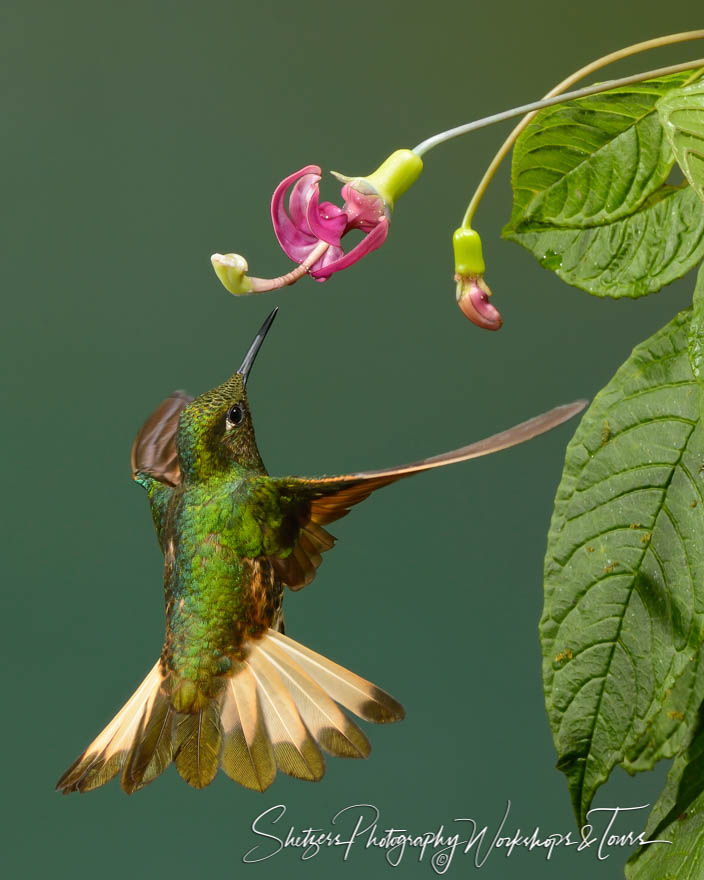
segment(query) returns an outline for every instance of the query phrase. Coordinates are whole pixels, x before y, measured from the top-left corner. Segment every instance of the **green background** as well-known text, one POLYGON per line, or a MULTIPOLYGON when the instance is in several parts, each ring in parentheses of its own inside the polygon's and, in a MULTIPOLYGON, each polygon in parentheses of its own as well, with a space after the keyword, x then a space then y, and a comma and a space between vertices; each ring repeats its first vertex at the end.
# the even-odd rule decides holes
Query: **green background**
MULTIPOLYGON (((271 473, 332 473, 396 464, 464 444, 576 397, 592 397, 632 349, 689 303, 693 277, 639 303, 602 301, 566 287, 519 248, 498 239, 511 208, 507 165, 482 203, 476 224, 483 234, 488 279, 506 323, 498 335, 478 330, 462 317, 455 304, 449 241, 472 189, 507 129, 493 128, 431 152, 419 183, 397 205, 389 240, 380 251, 323 285, 306 279, 283 294, 235 300, 218 283, 207 259, 213 251, 244 253, 254 275, 275 275, 290 268, 271 231, 267 202, 277 181, 308 162, 351 174, 370 172, 392 149, 411 146, 437 131, 538 97, 586 61, 636 40, 701 26, 701 0, 625 4, 596 0, 581 10, 563 2, 310 2, 5 2, 2 15, 4 183, 2 358, 4 363, 3 474, 3 856, 12 877, 222 876, 385 877, 391 870, 380 852, 327 850, 305 863, 293 849, 258 865, 243 866, 242 855, 257 842, 248 826, 267 807, 286 804, 285 824, 329 828, 331 815, 350 804, 372 803, 381 811, 380 825, 425 832, 467 816, 493 831, 511 799, 507 831, 566 832, 574 827, 566 785, 558 771, 542 700, 538 630, 545 535, 570 427, 497 456, 420 477, 383 491, 332 529, 340 540, 311 587, 286 599, 288 634, 378 683, 404 703, 408 717, 401 725, 367 729, 374 751, 365 763, 333 760, 317 786, 282 777, 261 797, 238 787, 221 775, 203 793, 189 789, 173 770, 129 800, 115 783, 87 796, 63 798, 51 790, 57 777, 122 704, 154 661, 164 632, 161 563, 145 499, 129 478, 128 453, 134 433, 149 410, 173 388, 205 391, 235 370, 256 329, 274 303, 282 309, 249 384, 261 451, 271 473)), ((625 852, 602 862, 573 848, 546 860, 539 852, 493 853, 481 870, 484 878, 619 877, 625 852)), ((660 772, 632 780, 620 772, 597 796, 597 806, 651 804, 663 780, 660 772)), ((607 77, 702 55, 696 43, 615 66, 607 77)), ((408 877, 435 876, 409 851, 398 870, 408 877)), ((466 876, 475 870, 471 857, 457 857, 447 875, 466 876)), ((337 184, 327 175, 324 196, 337 201, 337 184)), ((641 830, 645 814, 619 828, 641 830)))

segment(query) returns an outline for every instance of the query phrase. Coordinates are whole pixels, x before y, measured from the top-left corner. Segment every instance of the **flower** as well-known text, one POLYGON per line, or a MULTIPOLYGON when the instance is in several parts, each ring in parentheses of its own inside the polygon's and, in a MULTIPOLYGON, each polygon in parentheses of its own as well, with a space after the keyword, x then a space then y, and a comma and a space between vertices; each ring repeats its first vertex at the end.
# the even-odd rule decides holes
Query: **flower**
POLYGON ((315 254, 317 258, 308 268, 309 274, 318 281, 325 281, 335 272, 348 267, 382 244, 388 233, 389 213, 379 194, 359 192, 349 182, 341 189, 345 204, 340 208, 329 202, 319 203, 319 185, 321 170, 318 166, 310 165, 284 179, 277 187, 272 197, 271 212, 275 234, 284 252, 296 262, 302 263, 315 254), (341 237, 355 227, 366 233, 364 238, 345 255, 340 243, 341 237), (284 206, 285 197, 290 188, 287 212, 284 206))
POLYGON ((324 281, 334 273, 352 265, 367 254, 381 246, 388 234, 388 229, 395 200, 416 180, 422 169, 422 160, 410 150, 397 150, 376 171, 367 177, 350 178, 333 172, 344 184, 341 193, 344 203, 342 209, 329 202, 319 203, 319 185, 321 170, 318 166, 310 165, 284 179, 275 190, 271 204, 271 212, 275 233, 284 252, 299 264, 309 258, 320 246, 322 253, 308 269, 309 274, 318 281, 324 281), (360 229, 366 236, 346 254, 339 240, 352 229, 360 229), (288 213, 283 205, 289 188, 288 213), (328 248, 321 249, 324 242, 328 248))
POLYGON ((482 253, 481 240, 477 232, 469 228, 461 227, 453 235, 453 243, 455 258, 456 299, 463 314, 476 325, 489 330, 497 330, 501 328, 503 321, 501 314, 490 302, 491 291, 484 279, 485 266, 482 253))
POLYGON ((352 265, 367 254, 381 246, 388 234, 388 228, 395 201, 418 178, 423 166, 422 159, 410 150, 397 150, 374 172, 366 177, 349 178, 333 172, 344 184, 341 191, 344 202, 341 208, 329 202, 319 202, 320 167, 309 165, 288 176, 276 188, 271 199, 271 213, 275 234, 284 252, 298 264, 290 273, 273 279, 250 278, 246 275, 247 261, 238 254, 212 254, 211 261, 216 273, 227 290, 238 295, 258 293, 291 285, 306 274, 321 282, 326 280, 334 273, 352 265), (363 240, 346 253, 341 244, 342 237, 353 228, 364 232, 363 240))
POLYGON ((461 276, 455 275, 457 281, 456 298, 459 306, 464 315, 476 325, 489 330, 497 330, 501 328, 503 321, 501 314, 489 301, 491 291, 482 276, 461 276))

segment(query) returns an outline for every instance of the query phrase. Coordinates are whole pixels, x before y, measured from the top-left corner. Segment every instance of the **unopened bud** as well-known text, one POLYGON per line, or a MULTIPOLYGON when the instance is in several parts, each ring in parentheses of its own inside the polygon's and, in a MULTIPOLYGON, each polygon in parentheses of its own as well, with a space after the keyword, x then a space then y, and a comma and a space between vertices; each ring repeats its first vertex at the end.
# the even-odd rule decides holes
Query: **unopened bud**
POLYGON ((484 279, 485 266, 480 235, 472 228, 460 227, 453 233, 453 245, 455 260, 456 299, 463 313, 476 325, 489 330, 499 330, 503 322, 500 313, 490 302, 491 291, 484 279))
POLYGON ((224 255, 216 253, 211 256, 211 262, 218 277, 227 290, 231 293, 237 295, 245 295, 253 292, 252 280, 246 276, 248 265, 246 260, 243 256, 236 254, 228 254, 224 255))

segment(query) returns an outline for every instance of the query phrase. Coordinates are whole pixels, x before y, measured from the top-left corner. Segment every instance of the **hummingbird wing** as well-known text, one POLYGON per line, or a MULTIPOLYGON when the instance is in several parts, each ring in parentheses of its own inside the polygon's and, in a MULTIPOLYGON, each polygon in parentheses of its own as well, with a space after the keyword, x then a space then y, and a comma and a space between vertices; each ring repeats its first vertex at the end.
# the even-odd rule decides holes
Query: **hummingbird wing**
POLYGON ((322 527, 346 515, 352 506, 366 499, 373 491, 416 473, 490 454, 520 444, 561 424, 582 410, 588 404, 584 399, 560 406, 490 437, 452 451, 396 467, 322 478, 287 477, 276 480, 282 495, 290 498, 291 512, 295 514, 300 526, 298 541, 292 553, 284 559, 271 558, 280 577, 291 589, 298 589, 310 582, 322 560, 321 554, 335 543, 333 537, 322 527))
POLYGON ((163 483, 172 487, 179 485, 181 481, 181 476, 175 441, 181 411, 194 399, 183 391, 175 391, 160 404, 148 418, 140 429, 133 443, 131 453, 131 466, 133 478, 138 470, 146 473, 163 483))

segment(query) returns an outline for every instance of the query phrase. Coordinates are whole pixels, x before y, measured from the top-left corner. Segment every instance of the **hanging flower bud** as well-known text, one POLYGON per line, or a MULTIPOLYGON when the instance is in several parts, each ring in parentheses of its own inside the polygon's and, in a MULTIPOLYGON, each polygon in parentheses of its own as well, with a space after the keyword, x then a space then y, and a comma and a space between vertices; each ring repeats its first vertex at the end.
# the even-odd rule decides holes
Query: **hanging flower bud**
POLYGON ((456 275, 455 280, 457 281, 456 296, 459 307, 466 317, 476 325, 489 330, 497 330, 501 328, 503 321, 500 313, 490 302, 491 291, 482 276, 462 276, 456 275))
POLYGON ((243 256, 236 254, 228 254, 224 255, 217 253, 212 255, 211 262, 218 277, 222 283, 230 293, 238 295, 253 293, 251 280, 246 275, 249 266, 243 256))
POLYGON ((490 302, 491 291, 484 279, 485 266, 482 252, 481 239, 476 231, 466 228, 458 228, 453 235, 453 243, 455 258, 456 299, 461 310, 470 321, 484 329, 497 330, 501 328, 503 321, 500 313, 490 302))

